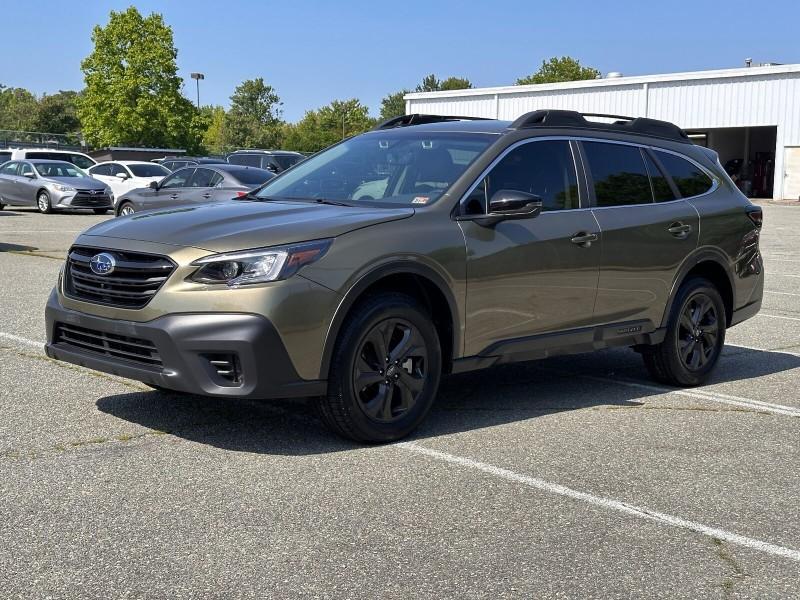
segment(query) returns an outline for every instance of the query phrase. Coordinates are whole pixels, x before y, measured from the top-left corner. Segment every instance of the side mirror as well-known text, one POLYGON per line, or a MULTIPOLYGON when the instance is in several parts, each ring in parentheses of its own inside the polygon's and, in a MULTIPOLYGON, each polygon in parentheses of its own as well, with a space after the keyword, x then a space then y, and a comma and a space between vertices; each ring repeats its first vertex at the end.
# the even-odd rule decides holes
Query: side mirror
POLYGON ((159 188, 159 183, 156 181, 151 181, 148 186, 150 188, 154 190, 158 190, 159 188))
POLYGON ((23 173, 23 176, 29 179, 35 179, 36 177, 35 173, 31 172, 25 172, 27 173, 23 173))
POLYGON ((494 193, 489 202, 488 215, 476 220, 480 225, 489 226, 504 220, 534 218, 540 216, 543 206, 542 200, 540 196, 516 190, 502 189, 494 193))
POLYGON ((118 179, 123 180, 125 180, 129 178, 129 176, 127 173, 123 172, 120 172, 115 175, 118 179))

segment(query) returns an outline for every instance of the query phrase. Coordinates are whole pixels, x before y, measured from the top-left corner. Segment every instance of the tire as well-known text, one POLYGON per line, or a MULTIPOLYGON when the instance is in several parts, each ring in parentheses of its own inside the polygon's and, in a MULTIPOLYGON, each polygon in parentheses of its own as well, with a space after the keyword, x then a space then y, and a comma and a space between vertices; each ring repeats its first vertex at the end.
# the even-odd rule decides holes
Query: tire
POLYGON ((41 189, 37 194, 37 207, 40 213, 45 214, 49 214, 53 212, 50 197, 47 191, 41 189))
POLYGON ((666 336, 663 342, 643 349, 642 354, 645 365, 653 379, 659 382, 681 387, 697 386, 703 383, 715 367, 724 344, 726 329, 726 313, 722 298, 715 285, 705 278, 692 278, 682 284, 675 299, 668 322, 666 336))
POLYGON ((134 214, 135 210, 133 204, 130 202, 124 202, 120 204, 117 210, 117 216, 126 216, 132 214, 134 214))
POLYGON ((441 376, 441 348, 437 332, 430 315, 415 299, 400 293, 382 293, 369 297, 358 305, 348 317, 337 340, 329 373, 327 395, 316 400, 318 414, 325 425, 340 436, 360 442, 385 443, 405 437, 421 423, 433 404, 441 376))
POLYGON ((7 205, 1 201, 0 202, 0 210, 4 210, 5 206, 7 205))
POLYGON ((100 209, 102 208, 95 208, 97 209, 93 209, 94 214, 98 215, 102 215, 107 214, 109 209, 104 209, 106 208, 100 209))

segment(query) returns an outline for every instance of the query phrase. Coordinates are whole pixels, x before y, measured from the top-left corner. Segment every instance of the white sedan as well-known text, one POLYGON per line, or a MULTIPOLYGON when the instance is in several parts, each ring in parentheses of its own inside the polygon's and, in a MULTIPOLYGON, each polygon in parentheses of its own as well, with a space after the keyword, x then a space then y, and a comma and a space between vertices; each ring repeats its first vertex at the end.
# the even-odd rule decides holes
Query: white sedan
POLYGON ((157 163, 138 161, 110 161, 100 163, 88 169, 91 176, 107 184, 113 192, 115 206, 118 199, 124 194, 134 189, 148 187, 152 181, 159 182, 171 172, 157 163))

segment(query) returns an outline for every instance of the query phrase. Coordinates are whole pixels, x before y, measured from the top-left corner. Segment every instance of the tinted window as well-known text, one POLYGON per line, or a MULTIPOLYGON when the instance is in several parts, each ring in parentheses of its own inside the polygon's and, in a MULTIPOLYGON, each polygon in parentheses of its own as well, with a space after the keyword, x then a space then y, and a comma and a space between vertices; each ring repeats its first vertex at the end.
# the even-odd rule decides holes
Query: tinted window
POLYGON ((304 158, 305 157, 300 156, 290 155, 274 155, 272 158, 273 162, 277 164, 280 170, 285 170, 292 166, 304 158))
POLYGON ((185 169, 181 169, 177 171, 163 181, 160 187, 162 188, 175 188, 186 187, 187 182, 193 173, 194 172, 194 168, 187 168, 185 169))
MULTIPOLYGON (((578 189, 575 166, 569 142, 560 140, 527 143, 519 146, 507 154, 490 172, 484 181, 486 197, 490 200, 494 194, 500 190, 515 190, 536 195, 542 199, 544 211, 579 208, 578 189)), ((467 207, 467 212, 474 214, 478 206, 474 204, 467 207)), ((483 192, 479 189, 477 198, 470 197, 469 202, 479 200, 483 192)))
POLYGON ((653 194, 656 202, 670 201, 676 199, 671 187, 666 178, 658 166, 654 162, 648 153, 644 152, 645 160, 651 181, 653 194))
POLYGON ((254 186, 259 185, 272 178, 274 174, 268 171, 260 169, 242 169, 230 173, 230 175, 243 185, 250 186, 254 186))
POLYGON ((265 155, 255 154, 235 154, 228 157, 228 163, 233 164, 256 167, 261 169, 262 163, 262 158, 265 155))
POLYGON ((196 168, 189 184, 189 187, 212 187, 212 181, 216 173, 208 169, 200 168, 196 168))
POLYGON ((648 176, 640 149, 634 146, 597 142, 584 142, 583 146, 587 157, 594 185, 596 204, 599 207, 651 203, 653 200, 648 176))
POLYGON ((111 165, 107 164, 102 164, 104 165, 99 165, 90 169, 90 172, 92 175, 107 176, 111 175, 111 165))
POLYGON ((29 163, 21 163, 20 169, 19 170, 19 174, 23 176, 28 175, 33 175, 34 171, 32 167, 29 163))
POLYGON ((664 152, 655 152, 658 158, 684 198, 695 196, 705 193, 711 188, 713 183, 709 176, 701 169, 689 161, 672 154, 664 152))
POLYGON ((110 174, 113 176, 116 176, 121 173, 125 175, 129 175, 125 167, 120 164, 116 163, 112 163, 110 166, 111 170, 110 174))
POLYGON ((17 171, 18 163, 14 162, 9 162, 0 167, 0 175, 16 175, 17 171))
POLYGON ((168 170, 162 166, 157 164, 133 164, 128 166, 128 167, 135 177, 163 177, 169 174, 168 170))
POLYGON ((11 159, 11 152, 2 151, 4 152, 0 152, 0 164, 1 164, 11 159))
POLYGON ((57 160, 69 162, 83 169, 91 167, 96 164, 93 160, 80 155, 67 152, 43 151, 36 151, 32 152, 26 152, 25 156, 29 159, 42 159, 57 160))

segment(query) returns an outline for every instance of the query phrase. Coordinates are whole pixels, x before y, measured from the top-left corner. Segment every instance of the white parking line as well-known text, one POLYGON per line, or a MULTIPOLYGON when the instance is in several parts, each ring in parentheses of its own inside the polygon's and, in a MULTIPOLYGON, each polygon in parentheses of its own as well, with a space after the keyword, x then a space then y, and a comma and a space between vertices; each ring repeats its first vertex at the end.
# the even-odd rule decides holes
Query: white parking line
POLYGON ((39 350, 42 350, 44 346, 44 342, 40 342, 12 334, 4 332, 0 332, 0 339, 5 339, 9 340, 14 341, 23 345, 35 348, 39 350))
POLYGON ((772 294, 782 295, 791 296, 796 296, 800 297, 800 294, 796 293, 784 292, 768 290, 765 290, 765 293, 772 294))
POLYGON ((731 347, 740 348, 748 350, 763 352, 778 353, 785 354, 793 356, 800 357, 800 353, 782 349, 767 349, 745 345, 739 344, 732 344, 726 342, 725 347, 731 347))
POLYGON ((765 318, 773 318, 800 322, 800 318, 796 317, 791 317, 780 315, 776 315, 767 313, 759 312, 754 316, 765 318))
POLYGON ((791 274, 777 273, 771 272, 770 271, 769 276, 777 276, 793 278, 800 278, 800 275, 795 274, 791 274))
POLYGON ((800 551, 738 534, 646 508, 572 489, 568 487, 492 465, 467 458, 427 448, 412 442, 400 442, 396 447, 435 459, 475 470, 545 492, 571 498, 597 507, 615 511, 639 518, 702 534, 720 540, 769 554, 800 562, 800 551))

